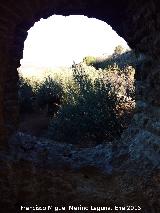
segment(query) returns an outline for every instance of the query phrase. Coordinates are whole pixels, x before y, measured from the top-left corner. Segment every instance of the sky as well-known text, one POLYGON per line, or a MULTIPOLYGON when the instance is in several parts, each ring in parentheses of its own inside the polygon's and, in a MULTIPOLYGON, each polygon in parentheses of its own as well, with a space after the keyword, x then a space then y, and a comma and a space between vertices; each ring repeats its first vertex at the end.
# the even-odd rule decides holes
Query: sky
POLYGON ((100 56, 104 54, 109 55, 113 53, 115 47, 120 44, 126 49, 130 49, 124 39, 118 36, 116 32, 112 30, 111 26, 104 22, 94 18, 89 18, 85 16, 80 15, 64 16, 57 15, 53 15, 47 19, 42 19, 38 22, 36 22, 32 28, 28 31, 28 36, 24 44, 23 58, 21 61, 21 66, 24 67, 56 67, 71 66, 74 62, 79 63, 86 56, 100 56))

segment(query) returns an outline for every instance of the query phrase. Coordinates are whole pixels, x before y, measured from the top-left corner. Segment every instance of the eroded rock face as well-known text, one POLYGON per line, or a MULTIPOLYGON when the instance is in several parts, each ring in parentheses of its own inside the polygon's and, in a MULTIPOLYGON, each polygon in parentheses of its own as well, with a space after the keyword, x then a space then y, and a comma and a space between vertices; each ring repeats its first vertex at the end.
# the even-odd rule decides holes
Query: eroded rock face
MULTIPOLYGON (((2 172, 0 177, 1 191, 0 203, 4 209, 8 209, 14 211, 18 211, 21 206, 33 205, 51 205, 56 206, 57 204, 66 206, 71 205, 77 205, 80 203, 84 205, 105 206, 113 205, 122 206, 131 205, 140 206, 144 212, 150 212, 151 209, 157 212, 159 207, 160 177, 158 159, 159 159, 158 150, 146 143, 146 133, 139 136, 137 133, 137 138, 127 144, 124 142, 106 143, 94 147, 86 148, 78 148, 74 145, 62 143, 62 144, 42 138, 38 138, 18 132, 9 140, 9 150, 7 154, 1 153, 0 158, 1 162, 0 166, 2 172)), ((152 137, 149 133, 147 140, 152 137)))
POLYGON ((0 9, 0 62, 1 66, 0 75, 0 143, 1 150, 0 157, 0 167, 1 171, 0 176, 1 199, 2 212, 12 212, 23 203, 44 204, 48 202, 69 202, 71 199, 74 204, 79 201, 89 203, 94 201, 94 203, 104 203, 122 206, 122 204, 141 205, 146 208, 146 212, 159 212, 160 182, 159 164, 160 160, 159 143, 160 145, 160 82, 160 63, 159 59, 160 51, 160 11, 157 0, 110 1, 102 0, 85 1, 77 0, 60 0, 56 1, 50 0, 40 0, 16 1, 8 0, 1 2, 0 9), (81 14, 101 19, 105 21, 113 27, 128 43, 133 48, 147 55, 148 60, 138 75, 137 102, 137 110, 130 128, 122 135, 122 139, 118 143, 119 145, 112 145, 100 146, 90 150, 85 149, 79 150, 70 145, 60 145, 55 144, 49 145, 50 141, 40 141, 29 136, 20 135, 12 137, 12 145, 7 143, 7 139, 15 130, 18 123, 17 86, 18 77, 17 68, 19 67, 23 52, 24 41, 27 36, 27 30, 37 21, 41 18, 45 18, 54 14, 68 15, 71 14, 81 14))

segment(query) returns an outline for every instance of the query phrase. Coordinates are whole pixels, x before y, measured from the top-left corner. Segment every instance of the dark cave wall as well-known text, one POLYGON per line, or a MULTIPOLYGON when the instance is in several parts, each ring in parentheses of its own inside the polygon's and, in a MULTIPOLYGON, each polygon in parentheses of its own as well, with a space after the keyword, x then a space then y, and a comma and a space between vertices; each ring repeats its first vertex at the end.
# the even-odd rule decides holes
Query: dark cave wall
MULTIPOLYGON (((9 136, 15 131, 18 125, 19 114, 18 109, 17 88, 18 74, 17 69, 20 65, 20 60, 23 56, 23 50, 24 42, 27 37, 27 31, 37 21, 41 18, 46 18, 54 14, 68 15, 73 14, 81 14, 100 19, 105 21, 113 27, 128 43, 130 47, 142 52, 148 56, 148 60, 137 74, 138 78, 136 85, 137 89, 136 110, 131 126, 122 136, 122 142, 129 144, 129 149, 123 153, 122 144, 120 143, 122 154, 117 155, 113 159, 112 165, 116 172, 109 176, 103 174, 94 168, 87 168, 76 172, 65 166, 62 170, 48 169, 45 163, 48 160, 46 150, 41 150, 40 155, 44 164, 40 162, 40 167, 33 164, 34 160, 29 161, 25 160, 25 155, 30 156, 30 150, 25 149, 22 153, 23 145, 28 144, 28 140, 23 140, 22 147, 19 138, 17 144, 12 143, 16 150, 11 155, 7 154, 5 158, 1 154, 0 165, 1 170, 0 175, 0 200, 1 212, 17 212, 21 205, 40 204, 46 205, 50 200, 52 205, 54 200, 61 203, 72 201, 76 203, 94 202, 94 204, 99 202, 109 206, 110 203, 118 206, 129 205, 142 205, 148 209, 144 212, 159 212, 160 200, 159 192, 160 174, 157 168, 160 150, 160 74, 160 63, 159 59, 160 51, 160 12, 158 6, 158 0, 121 0, 117 1, 97 0, 18 0, 6 0, 0 3, 0 149, 5 150, 9 136), (148 170, 154 171, 151 176, 147 177, 148 170), (147 160, 148 157, 153 164, 151 167, 147 160), (13 159, 20 155, 20 160, 13 160, 13 159)), ((56 162, 57 157, 55 154, 55 164, 60 164, 56 162)), ((32 151, 37 153, 37 149, 32 151)))
POLYGON ((8 137, 14 132, 18 125, 18 115, 17 86, 18 76, 17 69, 20 65, 20 61, 23 57, 23 50, 24 42, 27 36, 27 30, 34 25, 35 22, 42 18, 46 18, 54 14, 68 15, 75 14, 82 14, 90 17, 94 17, 107 22, 114 29, 127 41, 131 48, 135 48, 136 50, 144 53, 150 57, 150 61, 146 64, 141 72, 142 77, 139 83, 137 98, 137 106, 136 123, 140 119, 144 118, 143 114, 150 112, 149 122, 152 118, 152 114, 160 115, 160 101, 159 92, 160 74, 159 69, 160 35, 160 13, 159 13, 156 0, 140 1, 135 0, 131 1, 123 0, 118 2, 114 0, 110 1, 100 0, 95 0, 91 1, 87 0, 29 0, 19 1, 7 0, 0 4, 0 74, 0 138, 2 150, 5 145, 8 137))

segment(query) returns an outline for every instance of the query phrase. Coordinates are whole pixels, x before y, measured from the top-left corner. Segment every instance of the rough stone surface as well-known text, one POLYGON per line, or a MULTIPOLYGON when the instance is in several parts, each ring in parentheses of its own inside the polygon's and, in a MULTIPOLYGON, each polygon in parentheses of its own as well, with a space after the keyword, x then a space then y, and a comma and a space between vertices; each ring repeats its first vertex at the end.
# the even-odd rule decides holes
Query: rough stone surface
POLYGON ((106 169, 106 173, 110 173, 112 169, 109 163, 112 158, 112 148, 111 144, 100 145, 95 147, 89 148, 78 148, 71 144, 60 143, 49 140, 42 138, 38 138, 19 132, 10 139, 9 145, 13 159, 18 161, 21 160, 30 161, 33 163, 40 165, 45 162, 47 168, 63 168, 64 166, 68 166, 76 170, 83 167, 88 166, 93 166, 103 170, 104 172, 106 169))
POLYGON ((38 138, 19 132, 13 135, 9 142, 9 148, 7 153, 1 153, 0 158, 0 166, 2 172, 0 178, 1 195, 0 204, 6 210, 7 207, 11 211, 19 210, 21 205, 50 205, 63 204, 67 206, 70 204, 78 205, 79 203, 87 205, 117 205, 122 206, 131 205, 140 206, 144 212, 150 212, 150 209, 157 213, 160 206, 159 200, 160 196, 160 168, 158 151, 153 145, 149 146, 148 139, 153 137, 150 133, 138 134, 134 140, 127 144, 124 142, 106 143, 90 148, 79 148, 70 144, 60 143, 42 138, 38 138), (138 142, 141 137, 141 143, 138 142))
POLYGON ((134 0, 130 1, 126 0, 118 1, 114 0, 110 1, 104 0, 59 0, 55 1, 51 0, 29 0, 25 1, 17 0, 6 0, 0 2, 0 118, 0 172, 0 191, 1 212, 14 212, 15 208, 22 203, 40 203, 44 204, 48 202, 58 201, 89 202, 113 203, 121 206, 129 203, 133 205, 142 205, 146 210, 142 212, 159 212, 160 206, 160 188, 160 174, 159 170, 160 154, 159 150, 160 138, 160 65, 159 57, 160 55, 160 7, 158 7, 159 0, 134 0), (29 136, 17 135, 12 139, 12 144, 7 142, 9 138, 14 132, 18 125, 18 117, 17 86, 18 76, 17 69, 20 64, 20 59, 22 59, 24 42, 27 36, 27 31, 37 21, 41 18, 46 18, 54 14, 68 15, 73 14, 81 14, 97 18, 106 22, 112 26, 128 43, 131 47, 147 55, 149 60, 144 64, 143 68, 138 75, 137 90, 137 110, 130 127, 122 136, 122 140, 118 142, 119 146, 108 145, 96 147, 92 150, 86 149, 80 150, 70 145, 56 144, 49 145, 50 142, 40 140, 29 136), (66 148, 66 154, 63 153, 66 148), (60 168, 63 164, 64 168, 60 168), (49 143, 48 145, 42 143, 49 143))

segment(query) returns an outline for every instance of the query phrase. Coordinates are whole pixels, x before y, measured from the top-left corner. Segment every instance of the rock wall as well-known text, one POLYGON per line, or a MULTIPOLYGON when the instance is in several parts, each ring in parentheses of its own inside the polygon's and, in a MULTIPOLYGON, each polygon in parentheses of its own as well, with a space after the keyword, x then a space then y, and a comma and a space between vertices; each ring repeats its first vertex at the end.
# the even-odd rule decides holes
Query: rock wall
MULTIPOLYGON (((142 212, 150 213, 151 212, 159 213, 160 201, 160 174, 158 171, 158 161, 159 157, 151 144, 145 144, 143 135, 136 140, 135 139, 128 144, 119 143, 107 143, 101 144, 95 147, 85 148, 79 148, 72 144, 59 143, 42 138, 38 138, 25 134, 19 132, 10 139, 8 155, 0 153, 0 166, 1 170, 0 181, 0 186, 1 190, 0 197, 0 202, 1 212, 19 212, 22 206, 45 206, 52 205, 53 209, 56 205, 62 206, 66 206, 66 210, 69 205, 95 206, 110 206, 113 210, 115 206, 123 207, 132 206, 136 208, 140 207, 142 212)), ((148 135, 144 132, 146 136, 148 135)))
MULTIPOLYGON (((159 207, 160 177, 159 173, 160 135, 160 63, 159 59, 160 51, 160 10, 158 6, 158 0, 134 0, 130 1, 124 0, 120 1, 94 0, 32 0, 20 1, 6 0, 0 2, 0 110, 0 147, 2 151, 0 153, 0 168, 2 172, 0 176, 0 185, 4 208, 8 207, 14 211, 15 206, 21 203, 33 201, 34 205, 38 200, 44 202, 58 198, 67 201, 73 197, 75 202, 80 201, 83 196, 89 203, 89 196, 92 200, 105 202, 108 197, 108 202, 114 202, 118 205, 129 203, 138 205, 138 201, 145 206, 149 205, 145 212, 158 212, 159 207), (46 18, 54 14, 68 15, 71 14, 81 14, 96 18, 105 21, 109 24, 127 41, 131 48, 135 48, 138 52, 142 52, 146 55, 148 59, 141 70, 137 70, 138 74, 137 89, 136 112, 130 127, 122 136, 121 147, 127 147, 124 149, 116 146, 116 150, 121 150, 115 152, 114 158, 110 159, 112 167, 115 172, 114 175, 108 176, 99 175, 99 171, 94 168, 76 172, 67 167, 57 171, 52 169, 46 169, 46 166, 42 164, 38 166, 33 165, 32 159, 26 159, 22 156, 18 156, 23 152, 11 152, 11 148, 7 146, 8 139, 16 129, 18 124, 18 115, 17 86, 18 76, 17 69, 20 65, 20 60, 23 56, 23 50, 24 42, 27 36, 27 31, 37 21, 41 18, 46 18), (133 175, 134 171, 139 171, 140 175, 133 175), (66 191, 71 193, 69 193, 65 196, 66 191), (151 170, 151 175, 147 172, 151 170), (91 175, 91 180, 87 178, 91 175), (7 155, 3 150, 7 151, 7 155)), ((42 160, 46 159, 46 149, 41 149, 42 160)), ((101 160, 103 156, 98 156, 101 160)), ((111 169, 110 164, 107 169, 111 169)), ((21 145, 14 144, 16 147, 21 145)))

